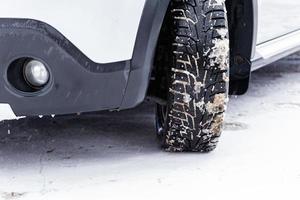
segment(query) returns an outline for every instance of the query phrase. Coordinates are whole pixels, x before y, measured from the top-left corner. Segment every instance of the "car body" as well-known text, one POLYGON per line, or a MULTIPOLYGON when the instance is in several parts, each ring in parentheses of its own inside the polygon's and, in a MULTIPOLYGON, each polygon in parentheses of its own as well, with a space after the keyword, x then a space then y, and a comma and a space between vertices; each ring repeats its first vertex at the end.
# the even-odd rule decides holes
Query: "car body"
MULTIPOLYGON (((71 1, 63 0, 58 2, 47 0, 42 1, 34 0, 14 0, 6 1, 2 0, 2 10, 0 14, 0 61, 1 65, 0 94, 1 109, 11 112, 11 116, 25 116, 78 113, 105 110, 120 110, 132 108, 143 102, 146 96, 152 96, 147 88, 151 88, 151 78, 157 43, 170 0, 125 0, 113 1, 101 0, 71 1), (25 58, 30 58, 42 61, 47 67, 50 73, 50 79, 46 86, 38 90, 27 88, 22 81, 22 69, 12 70, 25 58)), ((298 11, 300 5, 298 1, 244 0, 226 0, 227 5, 230 35, 230 94, 243 95, 247 90, 251 71, 255 70, 290 54, 300 50, 300 15, 298 11), (289 12, 283 12, 282 8, 289 8, 289 12)))

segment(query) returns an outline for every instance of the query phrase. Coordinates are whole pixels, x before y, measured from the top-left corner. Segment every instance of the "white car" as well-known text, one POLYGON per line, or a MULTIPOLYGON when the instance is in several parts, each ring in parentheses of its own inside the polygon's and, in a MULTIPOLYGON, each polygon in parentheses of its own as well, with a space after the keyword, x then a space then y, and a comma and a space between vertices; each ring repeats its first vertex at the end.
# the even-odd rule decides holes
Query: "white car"
POLYGON ((255 70, 294 52, 300 50, 300 1, 294 0, 279 1, 269 0, 118 0, 59 0, 1 0, 0 25, 0 64, 1 68, 0 89, 1 112, 10 111, 10 116, 60 115, 105 110, 121 110, 135 107, 148 97, 157 103, 156 121, 158 137, 164 149, 171 151, 186 151, 207 152, 215 149, 222 130, 228 94, 242 95, 247 91, 251 71, 255 70))

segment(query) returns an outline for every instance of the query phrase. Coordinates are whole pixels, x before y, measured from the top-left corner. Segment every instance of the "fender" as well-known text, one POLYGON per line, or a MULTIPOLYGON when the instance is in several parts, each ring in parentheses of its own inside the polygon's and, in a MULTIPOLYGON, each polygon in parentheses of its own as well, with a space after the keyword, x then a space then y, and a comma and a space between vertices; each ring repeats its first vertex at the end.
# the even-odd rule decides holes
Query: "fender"
POLYGON ((131 62, 131 69, 128 83, 125 95, 120 109, 125 109, 134 107, 140 103, 142 103, 145 99, 150 80, 156 49, 157 44, 160 32, 167 10, 171 0, 147 0, 141 21, 137 38, 132 61, 131 62))
POLYGON ((41 21, 50 25, 60 32, 91 60, 97 63, 105 63, 122 61, 131 59, 140 21, 146 0, 91 0, 79 1, 61 0, 57 1, 49 0, 9 0, 1 4, 0 18, 12 18, 14 19, 23 18, 41 21))

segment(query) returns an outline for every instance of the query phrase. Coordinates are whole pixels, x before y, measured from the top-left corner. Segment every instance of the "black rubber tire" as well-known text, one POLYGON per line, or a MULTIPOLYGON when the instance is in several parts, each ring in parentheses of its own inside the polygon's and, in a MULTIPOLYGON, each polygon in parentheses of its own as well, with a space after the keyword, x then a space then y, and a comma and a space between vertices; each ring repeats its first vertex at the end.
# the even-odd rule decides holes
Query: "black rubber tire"
POLYGON ((215 149, 222 131, 226 106, 228 99, 229 69, 229 44, 228 25, 226 13, 226 8, 224 0, 172 0, 169 11, 169 15, 166 20, 169 27, 162 33, 164 37, 164 52, 160 52, 165 54, 166 47, 170 59, 164 58, 164 65, 167 70, 168 77, 166 83, 168 86, 168 100, 167 105, 157 105, 157 131, 163 147, 168 151, 175 152, 191 151, 196 152, 208 152, 215 149))

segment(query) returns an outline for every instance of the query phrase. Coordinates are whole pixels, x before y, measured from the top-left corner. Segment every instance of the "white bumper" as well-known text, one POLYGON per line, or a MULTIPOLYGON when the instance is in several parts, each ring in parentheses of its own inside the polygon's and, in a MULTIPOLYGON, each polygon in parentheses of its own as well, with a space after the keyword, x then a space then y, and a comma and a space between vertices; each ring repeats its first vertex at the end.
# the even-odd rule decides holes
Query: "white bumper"
POLYGON ((1 2, 1 7, 0 18, 25 18, 38 20, 47 23, 55 28, 59 31, 88 57, 95 62, 102 63, 114 62, 131 59, 134 47, 139 24, 145 3, 145 0, 76 0, 72 1, 68 0, 10 0, 1 2))

